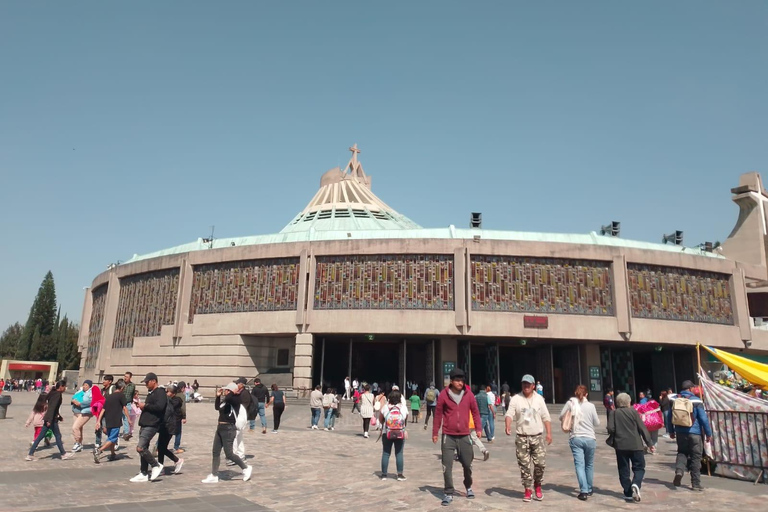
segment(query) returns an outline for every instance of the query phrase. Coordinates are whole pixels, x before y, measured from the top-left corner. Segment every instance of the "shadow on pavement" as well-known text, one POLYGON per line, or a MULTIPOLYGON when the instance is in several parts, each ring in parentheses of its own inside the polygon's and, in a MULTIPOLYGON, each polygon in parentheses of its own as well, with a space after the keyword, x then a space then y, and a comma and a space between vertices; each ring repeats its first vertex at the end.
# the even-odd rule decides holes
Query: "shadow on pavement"
POLYGON ((489 496, 493 495, 495 493, 499 494, 506 497, 516 499, 522 499, 524 495, 524 491, 517 491, 509 489, 502 488, 496 487, 486 489, 485 494, 489 496))

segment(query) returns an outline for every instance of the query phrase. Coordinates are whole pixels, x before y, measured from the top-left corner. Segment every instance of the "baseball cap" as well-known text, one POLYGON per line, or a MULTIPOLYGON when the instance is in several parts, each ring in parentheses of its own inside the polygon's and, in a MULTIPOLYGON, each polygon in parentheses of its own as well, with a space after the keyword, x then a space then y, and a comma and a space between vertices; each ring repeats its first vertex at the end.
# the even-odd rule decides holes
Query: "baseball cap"
POLYGON ((693 387, 694 387, 694 383, 690 380, 684 380, 681 387, 682 390, 688 390, 693 387))
POLYGON ((529 374, 527 374, 522 377, 521 382, 527 382, 525 383, 535 384, 536 382, 533 376, 529 374))
POLYGON ((393 385, 392 388, 393 392, 394 390, 398 390, 400 389, 399 386, 395 385, 393 385))
POLYGON ((247 384, 247 379, 244 377, 240 377, 234 382, 237 384, 243 384, 243 385, 247 384))
POLYGON ((462 378, 463 380, 465 377, 465 372, 460 368, 455 368, 451 370, 450 375, 450 379, 462 378))
POLYGON ((236 384, 231 382, 222 388, 223 389, 228 390, 233 392, 238 391, 237 385, 236 384))
POLYGON ((149 372, 151 373, 147 373, 145 377, 142 381, 143 383, 147 383, 151 380, 159 381, 158 380, 157 374, 149 372))

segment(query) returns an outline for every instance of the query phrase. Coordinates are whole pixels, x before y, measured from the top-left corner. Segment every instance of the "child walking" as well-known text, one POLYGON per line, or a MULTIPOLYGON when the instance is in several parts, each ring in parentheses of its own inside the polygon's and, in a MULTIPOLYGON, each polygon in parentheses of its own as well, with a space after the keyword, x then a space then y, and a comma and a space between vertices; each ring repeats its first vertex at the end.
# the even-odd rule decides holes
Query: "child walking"
MULTIPOLYGON (((25 424, 25 427, 34 426, 34 435, 33 440, 30 445, 34 444, 34 441, 39 435, 44 423, 44 416, 47 409, 47 401, 48 395, 42 392, 38 397, 38 398, 25 424)), ((45 446, 50 446, 50 441, 48 437, 44 439, 45 446)))
POLYGON ((418 423, 419 414, 421 405, 421 400, 419 396, 415 390, 410 398, 411 410, 411 416, 413 420, 413 423, 418 423))

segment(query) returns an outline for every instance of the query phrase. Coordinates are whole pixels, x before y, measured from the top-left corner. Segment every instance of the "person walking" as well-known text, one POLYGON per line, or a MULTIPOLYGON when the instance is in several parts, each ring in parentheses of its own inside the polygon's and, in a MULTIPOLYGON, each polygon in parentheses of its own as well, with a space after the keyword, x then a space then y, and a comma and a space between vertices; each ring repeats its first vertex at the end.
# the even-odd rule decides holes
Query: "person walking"
POLYGON ((152 440, 158 433, 164 418, 167 402, 166 394, 158 386, 158 379, 156 374, 151 372, 147 374, 142 382, 146 385, 148 391, 145 401, 138 406, 141 411, 139 419, 139 438, 136 449, 141 459, 140 466, 140 473, 129 480, 132 482, 145 482, 155 480, 161 473, 162 467, 152 454, 150 447, 152 440))
POLYGON ((611 411, 615 410, 614 397, 614 392, 612 389, 608 389, 604 397, 603 402, 606 412, 606 419, 609 419, 611 411))
POLYGON ((403 453, 405 441, 408 438, 405 430, 405 420, 408 412, 403 408, 401 400, 402 396, 399 389, 391 392, 388 398, 388 403, 381 409, 379 418, 382 424, 382 432, 381 436, 382 444, 381 471, 381 480, 386 480, 388 477, 388 467, 393 446, 395 450, 397 477, 397 481, 405 481, 404 470, 404 462, 403 453))
POLYGON ((176 385, 172 384, 166 388, 166 396, 168 403, 159 431, 158 446, 158 463, 164 468, 164 460, 166 456, 174 462, 174 474, 180 473, 185 459, 178 458, 172 451, 168 449, 168 445, 173 435, 177 433, 177 429, 181 423, 182 409, 184 405, 183 400, 179 395, 179 390, 176 385), (172 411, 170 415, 168 413, 168 408, 172 411))
POLYGON ((324 413, 324 430, 327 431, 332 430, 332 417, 334 413, 333 406, 334 402, 337 401, 336 397, 331 388, 327 388, 327 390, 322 399, 322 405, 324 413))
POLYGON ((703 403, 691 390, 694 382, 687 380, 682 383, 682 391, 676 396, 670 397, 671 405, 668 415, 668 419, 672 429, 670 437, 677 441, 677 452, 673 484, 677 487, 682 486, 682 479, 686 471, 690 471, 692 489, 698 491, 704 490, 701 484, 701 462, 703 451, 703 442, 702 435, 704 435, 707 442, 711 442, 712 430, 703 403))
POLYGON ((484 388, 481 388, 476 397, 482 423, 482 430, 485 434, 488 443, 492 443, 494 438, 495 431, 495 427, 492 414, 493 408, 491 400, 493 395, 489 394, 490 386, 484 388))
MULTIPOLYGON (((236 416, 235 427, 236 431, 233 448, 233 451, 240 459, 245 460, 244 438, 244 431, 248 424, 248 414, 246 409, 243 405, 243 400, 246 394, 252 399, 252 397, 249 392, 244 386, 246 379, 241 377, 233 383, 236 388, 229 396, 230 403, 236 412, 236 416)), ((226 463, 227 466, 234 466, 235 462, 229 459, 226 463)))
MULTIPOLYGON (((258 408, 255 401, 251 393, 247 388, 247 379, 243 377, 239 377, 235 382, 238 388, 236 394, 239 396, 241 404, 245 409, 249 432, 252 433, 255 431, 255 418, 258 413, 258 408)), ((237 436, 241 437, 245 429, 241 430, 237 436)))
POLYGON ((129 414, 126 408, 128 402, 123 392, 124 386, 124 380, 118 380, 114 388, 114 392, 105 399, 104 404, 97 418, 97 425, 104 425, 103 431, 107 436, 107 441, 100 446, 94 448, 93 455, 95 464, 100 464, 103 453, 108 450, 110 451, 109 460, 112 461, 116 460, 117 456, 115 449, 123 422, 123 417, 129 414))
POLYGON ((578 500, 586 501, 593 493, 594 457, 596 449, 596 437, 595 430, 600 423, 595 407, 588 399, 588 390, 586 386, 580 385, 574 390, 574 396, 567 402, 559 416, 561 422, 570 415, 569 445, 574 459, 574 465, 579 488, 578 500))
POLYGON ((551 418, 542 396, 535 391, 536 382, 532 376, 528 374, 523 376, 521 383, 522 391, 511 398, 505 420, 505 435, 511 435, 511 424, 513 420, 516 425, 516 437, 515 442, 517 462, 521 473, 521 478, 525 491, 523 501, 530 502, 532 498, 538 501, 543 500, 542 483, 545 468, 546 450, 544 442, 548 445, 552 443, 551 424, 551 418), (535 468, 531 475, 531 462, 535 468), (546 439, 541 438, 546 430, 546 439))
POLYGON ((414 423, 418 423, 418 421, 421 405, 421 400, 417 392, 417 390, 413 390, 411 396, 409 400, 410 402, 411 418, 414 423))
POLYGON ((243 481, 248 481, 251 477, 253 467, 247 464, 232 451, 236 435, 236 429, 235 425, 240 407, 240 401, 234 398, 234 393, 237 389, 237 384, 230 383, 216 391, 215 408, 219 413, 218 422, 212 449, 212 472, 201 482, 208 484, 217 483, 219 479, 218 474, 222 449, 227 459, 232 461, 242 469, 243 481))
POLYGON ((369 432, 371 420, 374 414, 374 404, 375 398, 371 391, 371 385, 365 384, 363 393, 360 398, 360 413, 363 423, 363 438, 369 438, 369 432))
POLYGON ((352 397, 353 404, 351 413, 354 414, 356 410, 359 414, 360 410, 360 398, 361 394, 359 390, 357 388, 353 388, 352 397))
POLYGON ((439 394, 432 429, 432 441, 436 444, 438 440, 438 434, 442 426, 441 456, 444 480, 444 494, 441 505, 447 506, 452 503, 455 491, 453 483, 452 473, 454 457, 456 453, 463 469, 464 478, 463 482, 466 489, 466 497, 473 500, 475 496, 471 488, 473 482, 472 475, 472 463, 474 456, 471 438, 469 432, 469 416, 472 415, 478 437, 480 433, 481 418, 476 400, 469 387, 465 383, 465 372, 459 368, 454 368, 450 373, 450 384, 439 394))
POLYGON ((127 400, 126 411, 129 413, 122 418, 122 435, 124 440, 127 441, 132 437, 131 414, 136 412, 133 409, 133 398, 136 390, 136 386, 132 381, 133 372, 126 371, 123 378, 124 384, 123 392, 127 400))
POLYGON ((425 392, 424 396, 424 400, 426 404, 426 414, 424 424, 424 430, 426 430, 428 426, 428 422, 431 416, 434 414, 437 403, 439 392, 435 387, 434 382, 430 382, 430 385, 425 392))
POLYGON ((662 413, 665 429, 666 433, 662 436, 665 438, 669 438, 671 433, 671 425, 669 421, 669 413, 671 406, 670 394, 672 396, 671 390, 663 390, 660 395, 659 400, 660 406, 662 413))
POLYGON ((89 378, 83 381, 82 389, 75 394, 71 401, 74 418, 72 429, 74 443, 71 451, 75 453, 82 450, 83 434, 83 428, 92 417, 91 404, 93 391, 92 390, 93 383, 89 378))
POLYGON ((490 453, 482 442, 477 434, 475 427, 474 421, 472 416, 470 413, 469 418, 469 426, 470 436, 473 446, 478 447, 483 455, 483 460, 486 461, 490 458, 490 453))
POLYGON ((321 390, 321 386, 317 385, 310 395, 311 423, 310 429, 318 430, 318 423, 320 419, 321 413, 323 409, 323 394, 321 390))
POLYGON ((342 399, 346 401, 346 400, 350 399, 351 395, 351 384, 349 376, 346 376, 344 380, 345 393, 342 399))
POLYGON ((610 412, 607 429, 609 434, 608 444, 615 448, 620 483, 622 487, 625 501, 641 501, 641 491, 642 481, 645 473, 644 442, 653 453, 654 449, 651 445, 650 435, 638 412, 630 406, 632 398, 626 393, 620 393, 615 399, 616 409, 610 412), (630 476, 630 464, 632 474, 630 476))
MULTIPOLYGON (((175 454, 179 454, 184 453, 185 449, 181 448, 182 431, 182 427, 186 422, 186 397, 181 402, 180 412, 177 416, 176 431, 174 435, 174 448, 173 450, 175 454)), ((181 397, 181 393, 183 393, 185 389, 191 389, 184 381, 180 381, 176 387, 175 396, 181 397)))
MULTIPOLYGON (((38 397, 34 406, 25 424, 25 428, 32 426, 34 427, 34 431, 32 441, 30 442, 30 446, 34 443, 43 427, 45 413, 47 409, 47 405, 48 395, 45 393, 41 393, 38 397)), ((50 446, 50 442, 47 437, 44 440, 46 446, 50 446)))
MULTIPOLYGON (((255 377, 254 380, 254 386, 251 392, 252 393, 252 397, 255 401, 258 407, 258 416, 259 416, 262 428, 262 434, 266 434, 267 430, 266 410, 270 397, 270 391, 261 381, 259 377, 255 377)), ((255 428, 255 420, 251 423, 255 428)))
POLYGON ((272 433, 277 435, 280 425, 281 417, 285 409, 285 397, 284 392, 280 390, 277 384, 273 383, 271 386, 270 398, 267 407, 271 405, 273 406, 273 428, 272 433))
POLYGON ((41 429, 29 450, 25 460, 30 461, 36 460, 34 454, 38 446, 46 437, 48 430, 52 432, 58 449, 59 449, 61 460, 67 460, 73 457, 73 452, 67 453, 64 448, 60 431, 59 424, 62 420, 60 413, 60 407, 62 403, 62 395, 66 390, 66 382, 62 380, 56 382, 53 390, 48 394, 47 401, 47 407, 43 419, 43 424, 41 429))

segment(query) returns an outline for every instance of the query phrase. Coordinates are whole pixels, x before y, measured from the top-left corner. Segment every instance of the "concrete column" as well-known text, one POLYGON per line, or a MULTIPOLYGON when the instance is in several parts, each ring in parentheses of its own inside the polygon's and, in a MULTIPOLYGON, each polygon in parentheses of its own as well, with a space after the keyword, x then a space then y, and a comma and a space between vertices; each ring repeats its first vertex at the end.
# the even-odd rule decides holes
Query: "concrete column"
POLYGON ((752 327, 752 321, 749 313, 747 293, 746 291, 744 270, 741 268, 736 268, 729 281, 729 286, 731 290, 731 296, 734 319, 739 328, 740 335, 742 341, 751 341, 752 337, 751 333, 752 327))
POLYGON ((293 387, 298 393, 300 398, 308 396, 312 388, 312 372, 313 350, 313 335, 309 333, 297 334, 295 338, 295 352, 293 374, 293 387))
POLYGON ((613 257, 612 272, 614 295, 614 309, 617 320, 617 330, 628 342, 631 335, 631 319, 629 294, 627 277, 626 258, 622 255, 613 257))
POLYGON ((308 281, 307 277, 309 270, 308 250, 303 249, 300 254, 300 258, 298 278, 297 303, 295 324, 303 330, 305 328, 305 324, 308 286, 307 287, 308 281))
POLYGON ((465 273, 466 269, 465 248, 458 248, 454 250, 454 277, 453 275, 454 291, 455 325, 460 328, 466 325, 467 302, 466 299, 466 284, 465 273))
POLYGON ((180 265, 179 288, 177 298, 177 311, 175 317, 175 322, 173 328, 173 341, 175 346, 179 342, 184 333, 185 327, 189 321, 189 316, 194 275, 193 268, 188 259, 184 258, 180 265))
POLYGON ((81 354, 80 368, 84 368, 86 359, 90 325, 90 320, 92 313, 92 291, 90 287, 85 289, 83 309, 80 326, 80 330, 78 340, 78 349, 81 354))
POLYGON ((110 273, 105 307, 104 320, 104 324, 102 329, 99 355, 97 361, 96 367, 90 370, 94 372, 91 376, 97 376, 101 372, 106 372, 110 362, 110 356, 116 328, 116 319, 118 310, 120 295, 120 281, 114 268, 110 273))

